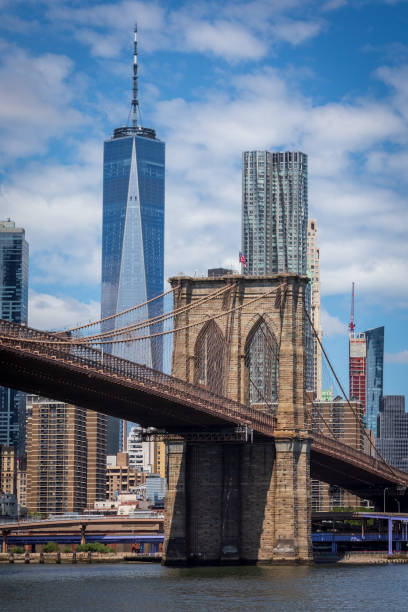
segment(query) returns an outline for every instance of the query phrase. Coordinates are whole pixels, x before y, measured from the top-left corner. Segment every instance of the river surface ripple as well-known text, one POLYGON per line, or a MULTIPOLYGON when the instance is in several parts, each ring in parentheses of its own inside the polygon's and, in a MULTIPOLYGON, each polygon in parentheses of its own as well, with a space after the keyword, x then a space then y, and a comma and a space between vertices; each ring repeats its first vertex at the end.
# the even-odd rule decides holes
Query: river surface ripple
POLYGON ((112 612, 235 611, 282 611, 286 612, 345 611, 403 611, 407 610, 408 582, 408 565, 348 566, 304 566, 176 568, 166 568, 155 564, 107 565, 0 565, 0 612, 112 612))

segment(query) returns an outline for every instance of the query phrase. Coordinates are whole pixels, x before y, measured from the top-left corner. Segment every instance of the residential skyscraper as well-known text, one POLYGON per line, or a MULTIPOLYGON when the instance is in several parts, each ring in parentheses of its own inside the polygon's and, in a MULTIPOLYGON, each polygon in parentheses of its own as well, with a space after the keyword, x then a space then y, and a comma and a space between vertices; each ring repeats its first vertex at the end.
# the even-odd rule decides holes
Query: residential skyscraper
MULTIPOLYGON (((322 337, 322 332, 320 314, 320 251, 317 245, 317 221, 314 219, 308 219, 307 256, 307 273, 311 281, 311 320, 320 340, 322 337)), ((319 402, 322 398, 322 352, 320 344, 317 338, 313 336, 313 381, 316 397, 319 402)))
POLYGON ((364 410, 366 406, 366 340, 365 333, 361 333, 351 332, 349 335, 349 395, 351 399, 355 398, 360 402, 364 410))
POLYGON ((380 403, 380 409, 378 419, 376 446, 384 459, 395 468, 408 472, 408 414, 405 410, 405 396, 383 396, 380 403))
POLYGON ((307 155, 300 152, 285 152, 273 153, 266 151, 248 151, 243 153, 242 176, 242 250, 247 262, 246 273, 252 275, 274 274, 281 272, 294 272, 300 274, 307 274, 307 235, 308 201, 307 155))
MULTIPOLYGON (((0 221, 0 318, 21 324, 27 324, 28 302, 28 244, 25 239, 25 233, 24 229, 16 227, 13 220, 0 221)), ((17 445, 18 456, 23 454, 25 442, 25 394, 8 388, 0 387, 0 445, 17 445)))
POLYGON ((93 507, 95 501, 105 500, 106 489, 106 420, 104 415, 65 403, 33 395, 27 395, 27 502, 29 511, 43 514, 73 512, 82 512, 85 507, 93 507))
MULTIPOLYGON (((102 300, 101 317, 105 318, 147 301, 163 292, 164 276, 164 196, 165 174, 165 143, 156 138, 155 130, 138 125, 137 33, 135 29, 133 74, 132 125, 115 129, 112 136, 104 145, 103 196, 102 265, 102 300)), ((155 339, 142 341, 122 348, 119 355, 157 369, 162 369, 162 341, 155 339)), ((119 446, 119 422, 108 417, 108 454, 116 454, 119 446)), ((157 303, 153 303, 136 311, 139 321, 159 314, 157 303)), ((104 330, 112 329, 116 324, 114 319, 105 323, 104 330)), ((120 326, 126 325, 126 317, 121 317, 120 326)), ((136 316, 133 311, 133 322, 136 316)))

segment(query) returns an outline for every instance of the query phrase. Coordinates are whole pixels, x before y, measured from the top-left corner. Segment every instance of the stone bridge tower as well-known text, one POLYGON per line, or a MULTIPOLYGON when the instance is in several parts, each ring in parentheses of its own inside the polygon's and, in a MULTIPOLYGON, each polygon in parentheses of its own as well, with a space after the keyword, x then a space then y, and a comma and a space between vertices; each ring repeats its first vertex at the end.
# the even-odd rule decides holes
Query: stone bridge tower
POLYGON ((164 564, 235 562, 309 561, 311 557, 310 516, 310 437, 306 427, 304 295, 308 279, 290 273, 270 276, 246 276, 240 275, 209 278, 173 277, 170 282, 175 291, 175 309, 197 302, 197 306, 187 311, 181 310, 175 321, 175 328, 184 328, 174 335, 172 366, 173 375, 243 403, 276 414, 276 428, 274 438, 257 436, 245 441, 230 431, 206 432, 200 439, 200 432, 191 432, 168 442, 168 490, 166 506, 166 536, 164 548, 164 564), (220 295, 207 301, 208 295, 218 290, 220 295))

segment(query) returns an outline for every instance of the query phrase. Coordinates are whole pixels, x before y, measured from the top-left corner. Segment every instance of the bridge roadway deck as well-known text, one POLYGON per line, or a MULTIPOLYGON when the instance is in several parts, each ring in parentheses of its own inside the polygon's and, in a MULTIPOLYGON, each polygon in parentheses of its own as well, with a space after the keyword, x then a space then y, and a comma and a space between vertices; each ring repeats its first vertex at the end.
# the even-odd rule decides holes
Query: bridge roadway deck
MULTIPOLYGON (((61 344, 61 336, 0 320, 0 384, 5 386, 71 403, 117 417, 168 431, 199 430, 217 429, 233 425, 246 426, 259 435, 273 437, 276 421, 273 416, 213 393, 206 389, 151 369, 80 344, 61 344)), ((382 487, 401 485, 408 488, 408 474, 391 468, 385 463, 332 439, 314 434, 311 449, 311 477, 345 488, 369 498, 380 497, 382 487)))

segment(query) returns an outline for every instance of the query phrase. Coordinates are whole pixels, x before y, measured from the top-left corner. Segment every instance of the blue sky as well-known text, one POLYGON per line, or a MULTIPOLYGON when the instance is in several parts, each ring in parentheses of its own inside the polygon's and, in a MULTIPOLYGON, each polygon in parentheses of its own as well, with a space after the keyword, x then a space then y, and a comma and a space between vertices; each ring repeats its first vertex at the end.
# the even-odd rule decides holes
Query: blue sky
POLYGON ((30 246, 30 324, 40 327, 55 327, 99 317, 100 279, 102 144, 114 128, 126 123, 130 101, 132 30, 135 19, 139 23, 140 93, 143 124, 154 128, 167 145, 166 206, 166 274, 205 272, 208 267, 236 264, 240 246, 241 152, 250 149, 300 149, 309 155, 309 215, 317 219, 321 253, 324 342, 347 389, 347 323, 349 318, 351 281, 357 282, 356 321, 359 330, 386 325, 385 393, 408 393, 407 265, 408 101, 408 2, 393 0, 255 0, 251 2, 138 2, 128 1, 0 0, 2 15, 0 23, 0 131, 0 218, 11 217, 25 229, 30 246))

